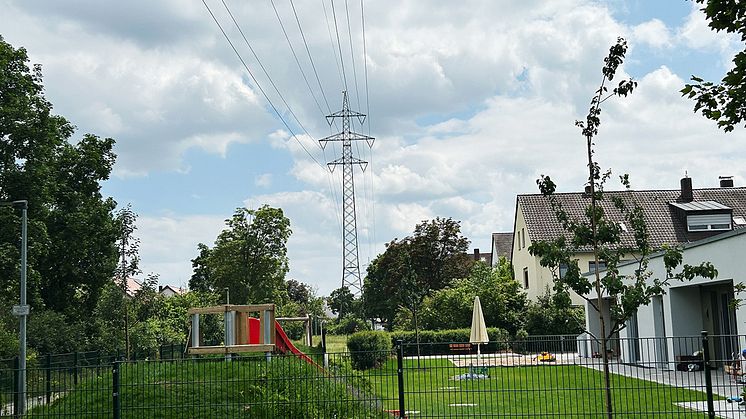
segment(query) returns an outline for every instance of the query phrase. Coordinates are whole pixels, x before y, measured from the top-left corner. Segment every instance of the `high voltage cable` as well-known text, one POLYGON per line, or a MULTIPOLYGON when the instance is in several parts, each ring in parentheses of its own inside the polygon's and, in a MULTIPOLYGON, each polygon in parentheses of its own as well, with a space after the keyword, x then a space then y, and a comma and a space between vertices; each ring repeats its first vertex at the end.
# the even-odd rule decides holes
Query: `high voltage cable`
POLYGON ((325 102, 329 113, 332 113, 331 108, 328 101, 321 82, 313 59, 299 19, 299 17, 294 6, 293 0, 289 0, 299 30, 312 68, 317 82, 320 90, 325 102))
POLYGON ((325 114, 315 94, 312 89, 304 71, 301 65, 297 55, 293 46, 290 40, 281 18, 275 5, 274 0, 270 0, 271 4, 283 33, 301 74, 310 92, 312 97, 323 117, 325 114))
POLYGON ((347 23, 348 35, 350 48, 353 73, 355 85, 356 93, 356 97, 358 109, 361 109, 360 102, 360 97, 359 93, 357 75, 355 62, 355 58, 353 46, 353 42, 349 14, 348 0, 345 0, 346 21, 347 23))
MULTIPOLYGON (((214 21, 238 58, 248 73, 255 84, 274 111, 285 127, 287 128, 291 135, 302 148, 309 157, 320 167, 324 168, 308 150, 305 146, 300 140, 289 125, 282 116, 282 115, 261 86, 256 78, 253 74, 241 55, 238 51, 233 43, 219 22, 209 6, 205 0, 202 1, 214 21)), ((288 109, 293 116, 295 116, 289 106, 288 109)), ((296 116, 296 121, 300 124, 296 116)), ((287 105, 283 98, 282 101, 287 105)), ((270 82, 274 85, 270 78, 270 82)), ((223 1, 223 4, 227 7, 223 1)), ((240 32, 240 26, 239 29, 240 32)), ((266 75, 266 69, 265 72, 266 75)))
MULTIPOLYGON (((364 67, 365 92, 366 98, 366 110, 368 134, 370 137, 371 129, 371 123, 369 99, 368 77, 367 58, 367 47, 365 31, 365 24, 364 1, 360 0, 363 45, 364 67)), ((374 173, 373 156, 372 149, 371 147, 370 154, 370 191, 372 211, 373 214, 372 219, 372 240, 375 246, 376 238, 376 227, 374 183, 375 178, 374 173)))
MULTIPOLYGON (((313 59, 296 9, 293 0, 289 0, 301 37, 322 96, 327 107, 329 113, 333 113, 332 112, 322 85, 313 59)), ((343 229, 343 223, 339 207, 336 203, 341 202, 333 182, 332 181, 332 172, 326 168, 326 174, 330 192, 334 201, 334 209, 337 220, 341 229, 343 229)), ((311 88, 300 64, 297 56, 293 48, 283 24, 273 1, 271 0, 273 8, 293 54, 306 83, 322 113, 322 117, 326 116, 320 106, 311 88)), ((327 161, 325 150, 317 143, 322 150, 324 161, 327 161)), ((335 120, 335 127, 338 121, 335 120)))
MULTIPOLYGON (((234 24, 257 62, 277 94, 297 123, 299 127, 303 130, 308 137, 313 138, 313 137, 304 126, 300 120, 295 114, 276 85, 248 40, 225 1, 226 0, 221 0, 221 2, 224 6, 234 24)), ((205 5, 205 0, 202 0, 205 5)), ((304 150, 305 146, 303 146, 304 150)))
POLYGON ((334 1, 330 0, 331 5, 332 7, 332 11, 338 47, 339 51, 339 55, 341 66, 344 84, 344 90, 348 92, 346 73, 344 65, 344 61, 342 53, 338 27, 335 9, 334 6, 334 1))
MULTIPOLYGON (((274 0, 270 0, 270 2, 289 47, 303 78, 323 118, 326 116, 317 98, 312 89, 287 32, 274 2, 274 0)), ((310 61, 318 84, 322 95, 329 111, 331 114, 331 109, 327 100, 317 72, 301 26, 300 21, 292 0, 290 0, 290 3, 310 61)), ((341 217, 339 213, 339 209, 336 204, 338 200, 337 194, 331 178, 331 173, 326 167, 327 179, 331 193, 335 202, 335 214, 340 225, 340 228, 343 228, 341 217)), ((324 161, 327 161, 325 151, 317 141, 317 145, 321 148, 324 161)))
POLYGON ((325 0, 321 0, 328 32, 330 43, 332 50, 335 62, 342 87, 343 88, 339 90, 344 90, 344 85, 342 73, 337 55, 332 33, 331 29, 331 25, 329 20, 327 11, 325 3, 325 0))

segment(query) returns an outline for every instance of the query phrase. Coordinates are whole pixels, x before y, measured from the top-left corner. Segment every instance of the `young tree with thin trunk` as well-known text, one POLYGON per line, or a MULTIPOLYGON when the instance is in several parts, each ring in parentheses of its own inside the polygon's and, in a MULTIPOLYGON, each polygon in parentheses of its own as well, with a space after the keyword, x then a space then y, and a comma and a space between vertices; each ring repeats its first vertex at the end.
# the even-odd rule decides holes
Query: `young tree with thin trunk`
MULTIPOLYGON (((604 60, 602 80, 591 101, 591 105, 585 121, 575 121, 585 139, 590 203, 581 217, 567 212, 555 194, 556 186, 549 176, 542 176, 537 182, 541 193, 546 196, 558 220, 569 237, 562 236, 550 241, 536 241, 528 248, 531 254, 540 257, 540 265, 552 269, 556 292, 573 291, 586 300, 588 306, 598 315, 600 327, 596 334, 589 332, 600 345, 604 379, 604 399, 608 418, 613 419, 613 410, 609 362, 609 340, 624 327, 640 306, 650 304, 652 296, 663 295, 670 278, 691 279, 697 276, 713 278, 718 274, 715 268, 707 262, 695 267, 685 265, 681 273, 673 274, 673 269, 682 264, 681 249, 674 247, 666 248, 665 263, 668 275, 664 279, 652 278, 647 269, 649 256, 652 250, 642 207, 632 199, 632 195, 616 194, 611 198, 612 206, 604 205, 604 187, 612 171, 602 172, 594 157, 594 143, 600 123, 601 105, 614 96, 628 96, 638 84, 631 79, 622 80, 609 92, 608 84, 612 81, 626 54, 627 46, 624 39, 619 38, 604 60), (574 254, 587 251, 593 254, 594 267, 588 276, 583 275, 574 254), (633 236, 633 240, 622 240, 623 230, 618 220, 608 216, 605 208, 613 208, 621 213, 633 236), (621 275, 617 267, 623 260, 633 256, 639 265, 633 275, 621 275), (561 266, 566 268, 563 275, 558 274, 561 266)), ((628 175, 620 176, 621 184, 629 190, 630 186, 628 175)))

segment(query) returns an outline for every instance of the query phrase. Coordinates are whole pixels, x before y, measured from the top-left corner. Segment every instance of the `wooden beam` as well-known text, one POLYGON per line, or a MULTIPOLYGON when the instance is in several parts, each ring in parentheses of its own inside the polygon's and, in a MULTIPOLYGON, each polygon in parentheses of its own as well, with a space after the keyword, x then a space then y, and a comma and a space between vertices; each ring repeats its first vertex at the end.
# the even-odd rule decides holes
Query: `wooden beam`
POLYGON ((278 317, 274 319, 278 321, 308 321, 311 319, 308 317, 278 317))
POLYGON ((220 354, 235 353, 258 352, 270 352, 274 351, 275 345, 271 344, 260 344, 258 345, 242 345, 220 346, 212 346, 192 347, 188 348, 188 354, 220 354))
POLYGON ((276 305, 272 304, 258 304, 254 305, 224 305, 205 307, 189 308, 187 314, 220 314, 228 311, 241 312, 261 312, 266 310, 270 310, 274 311, 276 305))

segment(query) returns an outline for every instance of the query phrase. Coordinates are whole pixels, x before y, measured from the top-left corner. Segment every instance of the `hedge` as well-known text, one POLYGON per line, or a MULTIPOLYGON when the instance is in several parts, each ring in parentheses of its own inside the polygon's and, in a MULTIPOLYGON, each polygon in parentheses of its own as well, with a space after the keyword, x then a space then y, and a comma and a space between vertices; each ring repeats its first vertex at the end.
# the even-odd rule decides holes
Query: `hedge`
MULTIPOLYGON (((458 329, 434 331, 427 330, 419 332, 420 350, 420 355, 442 355, 451 354, 449 347, 449 343, 468 343, 470 336, 470 329, 466 328, 462 329, 458 329)), ((508 349, 510 342, 510 335, 506 330, 498 328, 487 328, 490 342, 481 346, 481 353, 492 353, 508 349)), ((395 346, 398 340, 402 340, 404 344, 404 356, 417 355, 416 336, 415 331, 399 331, 390 333, 392 346, 395 346)), ((476 354, 476 346, 473 350, 476 354)))
POLYGON ((377 367, 383 364, 389 357, 392 354, 391 349, 390 340, 386 332, 363 331, 355 333, 348 338, 347 345, 350 352, 351 362, 354 369, 363 370, 377 367))

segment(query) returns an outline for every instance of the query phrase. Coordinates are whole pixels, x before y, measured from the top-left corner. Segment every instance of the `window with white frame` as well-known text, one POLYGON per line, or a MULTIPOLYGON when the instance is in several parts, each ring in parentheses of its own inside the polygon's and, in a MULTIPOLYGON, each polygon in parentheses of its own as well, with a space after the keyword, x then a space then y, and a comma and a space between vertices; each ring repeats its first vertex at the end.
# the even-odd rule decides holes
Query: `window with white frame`
POLYGON ((726 213, 726 214, 687 215, 687 230, 691 232, 694 231, 724 231, 731 230, 731 215, 726 213))

